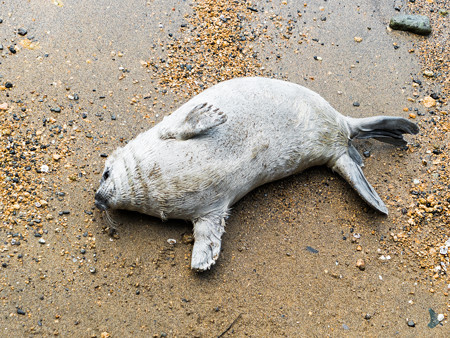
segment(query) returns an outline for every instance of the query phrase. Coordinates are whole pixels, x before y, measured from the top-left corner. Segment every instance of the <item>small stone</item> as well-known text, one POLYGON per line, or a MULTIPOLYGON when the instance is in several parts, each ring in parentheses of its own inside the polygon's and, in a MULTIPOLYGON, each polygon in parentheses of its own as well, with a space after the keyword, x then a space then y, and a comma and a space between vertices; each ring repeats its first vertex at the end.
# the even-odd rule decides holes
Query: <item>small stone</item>
POLYGON ((423 103, 425 107, 430 108, 436 106, 436 100, 429 96, 428 96, 423 99, 423 103))
POLYGON ((429 96, 436 100, 440 99, 439 98, 439 95, 437 93, 433 93, 429 96))
POLYGON ((356 263, 356 266, 362 271, 366 270, 365 269, 365 261, 362 259, 358 259, 356 263))
POLYGON ((194 242, 194 238, 192 233, 191 235, 190 233, 188 234, 183 234, 182 239, 182 243, 185 244, 190 244, 194 242))
POLYGON ((424 76, 429 77, 434 77, 434 72, 433 72, 429 70, 425 70, 423 73, 424 76))
POLYGON ((13 84, 10 82, 6 82, 5 84, 5 88, 9 89, 13 87, 13 84))
POLYGON ((40 238, 38 242, 41 244, 45 244, 47 242, 42 238, 40 238))
POLYGON ((367 313, 364 318, 365 320, 369 320, 373 317, 371 315, 367 313))
POLYGON ((27 30, 24 28, 19 28, 18 30, 18 34, 21 36, 25 36, 27 34, 27 30))
POLYGON ((363 41, 363 38, 361 37, 354 37, 354 41, 359 43, 363 41))
POLYGON ((445 255, 447 255, 448 251, 448 246, 441 246, 440 249, 440 254, 445 255))
POLYGON ((91 274, 97 273, 96 272, 96 268, 95 267, 91 267, 89 270, 91 274))
POLYGON ((53 112, 60 113, 61 112, 61 108, 59 107, 55 107, 57 108, 51 108, 50 110, 53 112))
POLYGON ((355 107, 359 107, 360 105, 360 103, 356 101, 354 102, 353 103, 354 108, 355 107))
POLYGON ((19 308, 17 308, 17 314, 21 315, 25 315, 27 313, 25 311, 19 308))
POLYGON ((431 32, 431 27, 430 22, 428 17, 420 15, 399 15, 391 18, 389 25, 389 27, 395 30, 409 31, 410 32, 421 35, 429 35, 431 32))
POLYGON ((9 50, 12 54, 16 54, 17 50, 16 52, 15 46, 11 45, 13 46, 11 46, 8 48, 9 50))
POLYGON ((52 157, 54 161, 59 161, 61 159, 61 155, 57 154, 53 154, 52 157))
POLYGON ((171 245, 173 245, 177 243, 178 242, 174 239, 168 239, 167 242, 171 245))
POLYGON ((444 320, 445 317, 444 314, 438 314, 437 316, 437 320, 440 322, 444 320))
POLYGON ((310 246, 307 246, 306 249, 310 252, 316 254, 319 252, 318 250, 310 246))
POLYGON ((49 171, 49 167, 46 165, 42 165, 40 169, 40 172, 44 173, 48 173, 49 171))
POLYGON ((364 151, 363 154, 363 156, 367 158, 370 157, 371 153, 370 151, 364 151))
POLYGON ((412 320, 408 320, 407 325, 410 327, 415 327, 415 322, 412 320))
POLYGON ((350 328, 345 324, 342 325, 342 326, 344 330, 349 330, 350 328))

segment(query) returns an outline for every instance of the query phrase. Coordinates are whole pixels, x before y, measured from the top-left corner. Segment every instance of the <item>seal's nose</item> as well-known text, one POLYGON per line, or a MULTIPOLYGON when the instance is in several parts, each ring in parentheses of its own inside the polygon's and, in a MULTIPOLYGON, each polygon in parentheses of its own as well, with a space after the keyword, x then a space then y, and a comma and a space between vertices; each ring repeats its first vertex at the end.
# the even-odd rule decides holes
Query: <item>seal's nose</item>
POLYGON ((95 198, 95 205, 98 209, 102 210, 102 211, 107 209, 107 202, 105 198, 101 193, 97 192, 96 191, 95 198))

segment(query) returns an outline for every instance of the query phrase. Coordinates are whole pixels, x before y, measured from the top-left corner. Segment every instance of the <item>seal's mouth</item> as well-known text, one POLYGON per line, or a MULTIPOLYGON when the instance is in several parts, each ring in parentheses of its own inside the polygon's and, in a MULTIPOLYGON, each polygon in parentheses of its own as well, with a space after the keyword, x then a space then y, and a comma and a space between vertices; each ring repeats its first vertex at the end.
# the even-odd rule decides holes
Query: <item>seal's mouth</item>
POLYGON ((106 206, 107 205, 101 202, 96 200, 95 202, 95 206, 101 211, 104 211, 108 209, 108 207, 106 206))

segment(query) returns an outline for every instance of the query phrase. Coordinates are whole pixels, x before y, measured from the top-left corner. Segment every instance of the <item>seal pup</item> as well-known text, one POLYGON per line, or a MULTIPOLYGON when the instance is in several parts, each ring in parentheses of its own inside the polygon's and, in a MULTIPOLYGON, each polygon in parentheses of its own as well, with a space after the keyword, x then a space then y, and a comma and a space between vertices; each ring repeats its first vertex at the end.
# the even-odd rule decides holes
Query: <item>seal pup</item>
POLYGON ((220 253, 221 237, 224 232, 225 221, 231 206, 250 191, 261 185, 299 172, 311 166, 326 165, 343 177, 371 207, 384 214, 388 213, 386 206, 365 178, 361 169, 363 160, 352 144, 353 139, 372 138, 399 146, 407 144, 402 134, 418 134, 418 126, 401 117, 378 116, 365 118, 353 118, 343 116, 318 94, 299 85, 279 80, 263 78, 236 78, 213 86, 194 97, 154 127, 139 135, 125 146, 116 150, 107 158, 99 188, 95 195, 95 204, 100 210, 123 209, 136 211, 164 219, 171 218, 192 220, 195 241, 192 254, 191 268, 200 271, 207 270, 215 263, 220 253))

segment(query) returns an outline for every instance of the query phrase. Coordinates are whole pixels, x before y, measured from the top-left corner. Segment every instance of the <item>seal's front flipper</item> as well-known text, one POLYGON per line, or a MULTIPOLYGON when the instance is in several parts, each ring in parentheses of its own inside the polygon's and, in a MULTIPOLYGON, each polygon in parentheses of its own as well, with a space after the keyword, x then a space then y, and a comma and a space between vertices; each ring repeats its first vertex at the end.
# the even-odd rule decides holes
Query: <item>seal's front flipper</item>
POLYGON ((373 117, 356 119, 358 118, 348 118, 350 130, 350 139, 356 138, 359 139, 374 138, 380 141, 400 146, 407 144, 402 135, 405 134, 416 134, 420 131, 417 125, 403 118, 387 116, 377 116, 373 117))
POLYGON ((348 155, 344 154, 338 159, 332 168, 332 170, 340 174, 358 193, 368 204, 380 212, 386 215, 389 213, 385 205, 376 192, 370 184, 366 179, 359 165, 348 155))
POLYGON ((194 107, 187 115, 180 125, 174 126, 169 130, 162 130, 160 137, 162 139, 169 139, 186 140, 205 133, 215 127, 219 126, 227 121, 227 115, 214 106, 204 103, 194 107))
POLYGON ((220 254, 221 242, 221 237, 224 232, 225 222, 224 217, 210 214, 209 214, 204 217, 199 218, 193 221, 194 225, 194 236, 195 240, 192 253, 191 268, 198 271, 204 271, 208 269, 213 265, 214 265, 220 254))

